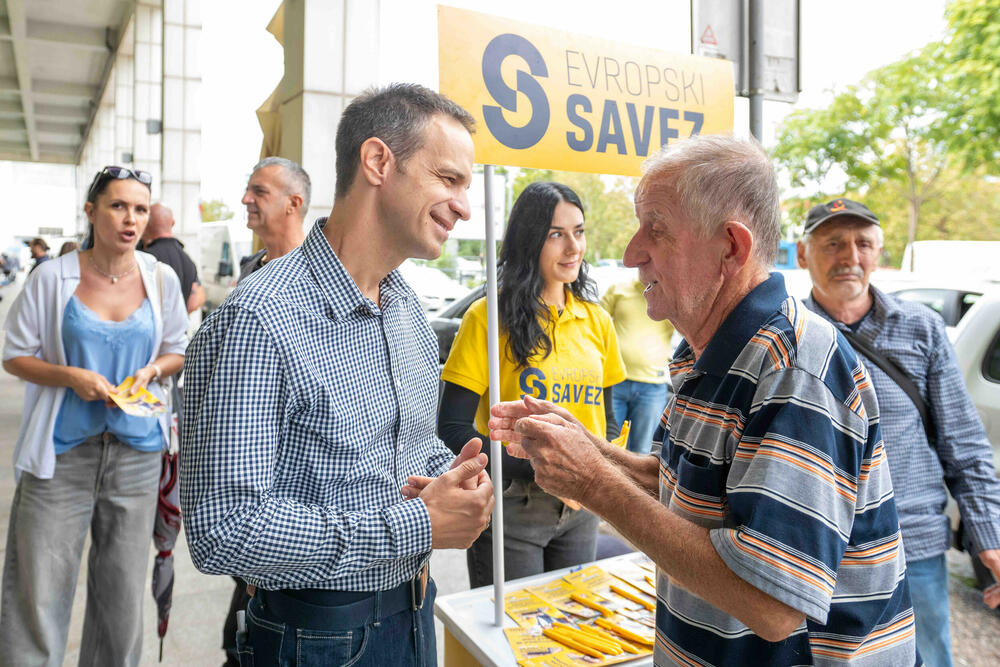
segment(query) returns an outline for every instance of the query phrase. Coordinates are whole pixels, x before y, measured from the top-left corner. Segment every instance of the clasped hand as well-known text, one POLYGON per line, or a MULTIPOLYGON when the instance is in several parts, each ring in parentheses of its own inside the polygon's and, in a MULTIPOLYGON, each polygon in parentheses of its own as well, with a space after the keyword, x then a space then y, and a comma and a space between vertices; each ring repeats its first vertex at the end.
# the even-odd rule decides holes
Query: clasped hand
POLYGON ((431 522, 433 548, 468 548, 488 525, 494 504, 493 485, 485 470, 487 459, 486 453, 480 453, 481 443, 477 437, 469 441, 455 459, 449 471, 436 478, 411 476, 401 491, 404 497, 411 499, 418 498, 424 502, 431 522))
POLYGON ((508 453, 516 457, 529 459, 535 472, 535 481, 546 493, 586 503, 608 463, 592 442, 586 430, 579 421, 566 410, 552 403, 527 396, 520 401, 498 403, 491 408, 490 437, 494 440, 507 442, 508 453))

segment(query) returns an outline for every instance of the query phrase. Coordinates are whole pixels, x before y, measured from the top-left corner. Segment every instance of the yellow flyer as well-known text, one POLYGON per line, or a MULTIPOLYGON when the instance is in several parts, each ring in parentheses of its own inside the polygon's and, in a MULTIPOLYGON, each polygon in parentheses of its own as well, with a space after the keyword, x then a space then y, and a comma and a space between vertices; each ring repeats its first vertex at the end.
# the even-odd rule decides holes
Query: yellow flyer
POLYGON ((626 563, 616 563, 609 568, 610 573, 614 576, 629 584, 638 590, 654 599, 656 596, 656 588, 651 582, 648 573, 642 568, 632 563, 624 562, 626 563))
POLYGON ((542 585, 530 587, 525 590, 553 605, 561 611, 583 619, 589 619, 598 616, 601 612, 571 598, 574 594, 578 595, 582 592, 564 579, 557 579, 542 585))
POLYGON ((147 389, 143 388, 133 395, 129 392, 135 380, 134 376, 129 376, 121 384, 116 387, 115 393, 110 395, 111 400, 120 407, 122 411, 131 416, 142 417, 156 417, 167 412, 167 406, 147 389))
POLYGON ((505 611, 521 628, 533 630, 535 634, 541 635, 543 629, 551 628, 554 622, 567 620, 560 610, 525 590, 520 590, 508 594, 504 596, 505 611))
POLYGON ((565 649, 553 640, 541 634, 537 634, 521 627, 516 628, 505 628, 504 632, 515 656, 515 661, 524 665, 524 661, 561 652, 565 649))

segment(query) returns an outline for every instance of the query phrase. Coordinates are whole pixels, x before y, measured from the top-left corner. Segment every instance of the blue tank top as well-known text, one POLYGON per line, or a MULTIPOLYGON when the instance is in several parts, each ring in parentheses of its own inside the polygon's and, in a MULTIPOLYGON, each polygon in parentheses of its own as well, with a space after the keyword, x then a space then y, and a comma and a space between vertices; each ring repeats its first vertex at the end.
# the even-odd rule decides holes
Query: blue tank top
MULTIPOLYGON (((148 298, 126 319, 120 322, 102 320, 73 294, 68 303, 63 316, 62 339, 68 365, 87 369, 102 374, 111 384, 116 386, 135 371, 147 364, 153 351, 155 325, 151 303, 148 298)), ((68 387, 55 422, 54 441, 56 455, 62 454, 92 436, 107 431, 112 433, 121 441, 140 451, 156 451, 162 448, 162 437, 157 419, 129 416, 116 407, 108 408, 103 400, 85 401, 68 387)))

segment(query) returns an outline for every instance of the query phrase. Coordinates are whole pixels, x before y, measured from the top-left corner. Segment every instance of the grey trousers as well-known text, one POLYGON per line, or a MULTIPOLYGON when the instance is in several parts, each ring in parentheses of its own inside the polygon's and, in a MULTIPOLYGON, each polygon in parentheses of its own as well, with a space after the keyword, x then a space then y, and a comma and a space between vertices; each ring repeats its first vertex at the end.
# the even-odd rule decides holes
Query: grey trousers
POLYGON ((106 433, 91 438, 56 458, 54 477, 45 481, 26 473, 21 476, 12 505, 5 557, 0 608, 0 667, 44 665, 58 667, 63 663, 72 606, 85 538, 90 529, 86 606, 79 662, 80 666, 130 666, 139 664, 142 638, 142 601, 149 584, 146 578, 156 504, 161 456, 159 452, 143 453, 119 442, 113 435, 106 433))

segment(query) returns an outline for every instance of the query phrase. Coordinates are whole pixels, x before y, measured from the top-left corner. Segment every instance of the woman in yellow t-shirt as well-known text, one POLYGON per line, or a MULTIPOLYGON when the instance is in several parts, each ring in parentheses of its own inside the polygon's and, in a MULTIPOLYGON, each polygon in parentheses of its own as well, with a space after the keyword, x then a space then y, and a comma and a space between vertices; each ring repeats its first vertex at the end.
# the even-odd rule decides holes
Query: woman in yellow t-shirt
MULTIPOLYGON (((597 293, 588 278, 583 257, 586 247, 583 206, 575 192, 564 184, 538 181, 527 186, 513 206, 499 258, 500 392, 501 401, 516 400, 526 394, 557 403, 569 410, 590 432, 605 433, 610 440, 619 432, 611 407, 611 387, 626 378, 611 317, 596 303, 597 293)), ((503 451, 504 579, 513 579, 590 561, 595 558, 598 518, 545 493, 535 483, 533 470, 526 460, 511 457, 503 451)), ((442 373, 444 384, 438 427, 439 436, 456 454, 471 437, 479 437, 488 451, 487 427, 489 406, 486 310, 485 299, 480 299, 467 310, 442 373)), ((472 588, 492 583, 492 527, 486 530, 466 553, 472 588)))

